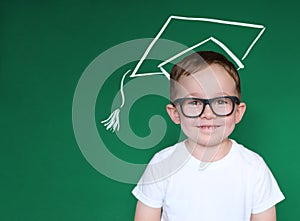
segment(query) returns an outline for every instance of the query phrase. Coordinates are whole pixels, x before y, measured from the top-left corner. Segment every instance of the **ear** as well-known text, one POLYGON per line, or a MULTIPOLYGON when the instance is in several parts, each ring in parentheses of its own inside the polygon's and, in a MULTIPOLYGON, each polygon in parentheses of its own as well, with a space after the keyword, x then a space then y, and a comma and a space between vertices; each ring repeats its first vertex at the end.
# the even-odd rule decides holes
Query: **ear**
POLYGON ((175 108, 172 104, 168 104, 166 107, 167 112, 170 117, 175 124, 180 124, 180 116, 178 112, 176 106, 175 108))
POLYGON ((237 106, 235 113, 235 123, 237 124, 241 121, 244 114, 246 110, 246 105, 245 103, 241 103, 238 105, 237 106))

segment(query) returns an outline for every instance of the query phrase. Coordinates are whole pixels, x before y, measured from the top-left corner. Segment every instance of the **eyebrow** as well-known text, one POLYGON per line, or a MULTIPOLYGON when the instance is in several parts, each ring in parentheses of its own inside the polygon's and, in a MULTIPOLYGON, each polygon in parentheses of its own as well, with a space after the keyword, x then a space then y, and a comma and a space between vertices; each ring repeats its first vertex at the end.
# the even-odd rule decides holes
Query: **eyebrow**
MULTIPOLYGON (((200 94, 190 93, 192 94, 188 94, 182 97, 185 98, 194 98, 192 97, 196 98, 206 97, 208 96, 197 96, 200 94)), ((219 93, 213 94, 215 95, 211 98, 222 96, 230 96, 233 94, 226 93, 222 92, 224 93, 219 93)), ((235 94, 234 96, 236 96, 235 94)))

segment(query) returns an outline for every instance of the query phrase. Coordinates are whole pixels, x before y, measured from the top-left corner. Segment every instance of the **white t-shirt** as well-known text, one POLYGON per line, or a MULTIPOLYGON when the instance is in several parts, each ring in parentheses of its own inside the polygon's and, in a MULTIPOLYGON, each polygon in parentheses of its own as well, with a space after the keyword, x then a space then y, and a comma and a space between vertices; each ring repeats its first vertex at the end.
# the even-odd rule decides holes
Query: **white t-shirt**
POLYGON ((138 200, 147 205, 154 208, 163 208, 161 220, 168 221, 249 221, 252 214, 261 213, 284 199, 276 181, 262 158, 257 154, 232 140, 232 146, 229 152, 225 157, 218 161, 207 164, 205 164, 190 155, 183 141, 177 144, 161 151, 153 157, 138 184, 134 189, 133 193, 138 200))

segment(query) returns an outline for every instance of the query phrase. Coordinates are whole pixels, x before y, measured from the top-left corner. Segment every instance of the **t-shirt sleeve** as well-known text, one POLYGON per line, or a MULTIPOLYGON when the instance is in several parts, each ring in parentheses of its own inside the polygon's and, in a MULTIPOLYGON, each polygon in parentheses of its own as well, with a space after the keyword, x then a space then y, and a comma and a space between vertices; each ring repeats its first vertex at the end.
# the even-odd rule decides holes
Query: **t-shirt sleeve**
POLYGON ((261 158, 261 160, 257 173, 256 180, 254 188, 253 196, 253 200, 252 213, 255 214, 260 213, 270 208, 275 205, 281 201, 285 198, 278 185, 275 179, 270 170, 263 160, 261 158))
POLYGON ((160 208, 162 207, 165 195, 167 179, 165 176, 165 173, 163 168, 163 162, 162 164, 159 158, 158 160, 155 156, 150 162, 147 167, 145 171, 135 188, 134 188, 132 192, 135 197, 140 201, 146 205, 153 208, 160 208))
POLYGON ((146 205, 153 208, 161 208, 163 203, 163 199, 162 195, 163 195, 160 187, 156 184, 138 184, 133 190, 132 192, 135 197, 140 201, 146 205))

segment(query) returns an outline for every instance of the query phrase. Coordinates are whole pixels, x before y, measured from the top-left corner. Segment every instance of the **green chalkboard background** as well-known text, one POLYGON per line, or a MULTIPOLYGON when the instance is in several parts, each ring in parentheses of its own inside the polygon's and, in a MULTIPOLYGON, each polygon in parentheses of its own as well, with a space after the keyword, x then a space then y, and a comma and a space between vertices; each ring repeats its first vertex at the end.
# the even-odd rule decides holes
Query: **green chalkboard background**
MULTIPOLYGON (((104 220, 133 220, 134 211, 136 202, 131 193, 134 184, 119 181, 101 173, 91 165, 82 152, 75 135, 72 120, 72 108, 74 95, 78 82, 88 66, 102 53, 123 42, 143 38, 153 38, 170 15, 214 18, 258 24, 263 24, 267 29, 244 62, 246 68, 241 71, 243 98, 248 105, 247 113, 232 137, 263 156, 274 174, 287 199, 278 205, 278 220, 295 221, 300 215, 300 185, 299 164, 300 146, 298 141, 300 120, 299 85, 300 76, 298 67, 300 58, 299 3, 295 0, 277 1, 263 0, 241 1, 201 1, 197 0, 173 1, 98 1, 94 0, 82 1, 75 0, 47 1, 30 0, 26 1, 11 0, 0 2, 0 119, 1 126, 0 153, 0 220, 24 220, 28 221, 49 220, 83 220, 87 221, 104 220)), ((110 114, 114 97, 118 94, 120 80, 124 71, 135 64, 135 60, 113 72, 103 85, 97 98, 93 115, 98 133, 107 149, 119 159, 134 164, 145 164, 155 152, 177 141, 180 132, 178 127, 172 124, 164 110, 167 99, 151 94, 139 99, 132 107, 128 118, 133 131, 139 137, 145 137, 151 133, 147 123, 153 114, 162 116, 167 127, 162 140, 152 148, 142 149, 133 148, 126 144, 114 133, 107 131, 100 122, 110 114)), ((123 168, 117 168, 113 163, 104 161, 98 165, 110 166, 115 174, 121 173, 123 168)), ((227 33, 235 44, 241 42, 241 36, 237 33, 227 33)), ((178 36, 194 38, 193 33, 181 31, 178 36)), ((129 175, 139 177, 141 170, 129 175)), ((158 87, 149 83, 149 88, 158 87)), ((167 81, 163 81, 162 85, 167 86, 167 81)), ((125 83, 132 82, 126 78, 125 83)))

